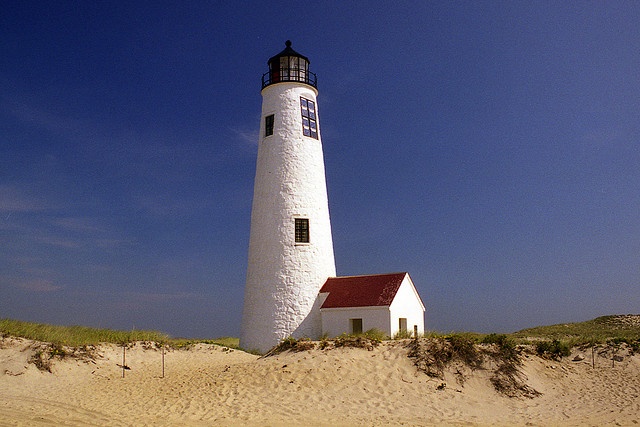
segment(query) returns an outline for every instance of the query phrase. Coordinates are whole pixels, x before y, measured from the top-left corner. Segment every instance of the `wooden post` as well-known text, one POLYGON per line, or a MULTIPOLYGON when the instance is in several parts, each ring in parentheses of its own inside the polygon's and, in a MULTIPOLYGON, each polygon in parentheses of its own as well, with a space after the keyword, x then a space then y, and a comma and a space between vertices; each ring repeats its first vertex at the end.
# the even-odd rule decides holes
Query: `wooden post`
POLYGON ((126 356, 126 345, 123 345, 123 353, 122 370, 122 378, 125 378, 126 356))
POLYGON ((417 342, 418 339, 418 329, 417 325, 414 325, 414 337, 417 342))

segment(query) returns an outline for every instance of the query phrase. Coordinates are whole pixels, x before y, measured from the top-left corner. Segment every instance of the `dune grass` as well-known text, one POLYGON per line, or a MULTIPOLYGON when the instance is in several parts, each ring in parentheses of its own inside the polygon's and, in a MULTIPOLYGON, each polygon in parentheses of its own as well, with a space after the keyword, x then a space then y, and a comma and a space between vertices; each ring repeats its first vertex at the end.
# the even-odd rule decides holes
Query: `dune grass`
MULTIPOLYGON (((126 331, 107 329, 100 329, 81 326, 61 326, 6 319, 0 319, 0 336, 13 336, 65 346, 76 347, 105 343, 124 344, 140 341, 145 341, 168 345, 175 348, 186 348, 194 344, 201 343, 225 346, 231 348, 239 348, 239 339, 234 337, 225 337, 213 339, 190 339, 172 338, 162 332, 139 330, 126 331)), ((601 344, 609 342, 626 342, 637 348, 640 338, 640 315, 610 315, 583 322, 534 327, 505 335, 511 340, 519 344, 534 343, 541 341, 558 341, 571 347, 575 346, 601 344)), ((479 343, 484 341, 488 334, 469 332, 441 333, 430 330, 424 333, 424 338, 442 338, 455 341, 461 339, 479 343)))
POLYGON ((214 344, 234 348, 238 348, 238 338, 226 337, 215 339, 181 339, 171 338, 166 334, 155 331, 137 330, 127 331, 107 329, 100 329, 81 326, 62 326, 21 321, 10 319, 0 319, 0 335, 24 338, 53 344, 59 346, 79 347, 107 343, 123 345, 138 341, 153 342, 160 344, 166 344, 175 348, 184 348, 197 343, 214 344))
POLYGON ((76 347, 88 345, 96 345, 100 343, 111 343, 122 344, 137 341, 142 341, 165 342, 169 340, 168 335, 159 332, 153 331, 138 330, 126 331, 106 329, 99 329, 81 326, 64 326, 20 321, 11 319, 0 319, 0 334, 18 337, 67 346, 76 347))
POLYGON ((503 349, 514 349, 518 346, 530 346, 539 356, 556 359, 570 355, 572 347, 595 346, 603 345, 616 347, 624 343, 634 352, 640 352, 640 315, 609 315, 583 322, 534 327, 508 334, 483 334, 471 332, 457 332, 445 334, 432 331, 425 332, 424 337, 428 339, 444 341, 450 343, 455 347, 455 343, 496 344, 503 349))
POLYGON ((506 334, 487 334, 472 332, 457 332, 443 333, 435 331, 425 331, 424 337, 441 339, 462 338, 480 343, 489 342, 493 339, 503 337, 507 338, 516 344, 536 344, 542 341, 558 341, 570 347, 586 345, 592 345, 621 342, 625 342, 629 344, 640 341, 640 315, 609 315, 582 322, 533 327, 506 334))
POLYGON ((221 338, 209 339, 195 339, 173 338, 169 339, 167 342, 168 345, 174 348, 187 348, 195 344, 200 344, 198 343, 217 345, 230 348, 239 349, 239 338, 235 337, 219 337, 221 338))
POLYGON ((542 326, 525 329, 509 335, 513 338, 520 340, 556 340, 564 342, 571 346, 602 344, 610 341, 631 342, 635 342, 640 340, 640 315, 609 315, 583 322, 551 325, 549 326, 542 326))

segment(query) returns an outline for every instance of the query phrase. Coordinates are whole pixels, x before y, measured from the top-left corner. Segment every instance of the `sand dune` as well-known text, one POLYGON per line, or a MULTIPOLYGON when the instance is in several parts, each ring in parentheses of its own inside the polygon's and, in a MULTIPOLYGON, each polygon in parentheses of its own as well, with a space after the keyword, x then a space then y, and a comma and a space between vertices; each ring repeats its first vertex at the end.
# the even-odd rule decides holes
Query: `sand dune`
POLYGON ((407 355, 406 342, 386 342, 372 350, 348 348, 287 353, 265 358, 217 346, 199 344, 188 350, 170 350, 165 355, 165 375, 163 379, 161 351, 138 344, 126 351, 126 365, 130 368, 122 378, 122 348, 114 345, 99 346, 95 360, 62 359, 53 361, 50 374, 28 363, 38 345, 28 340, 5 338, 0 342, 0 426, 115 426, 142 425, 201 426, 222 425, 288 426, 485 425, 519 425, 570 426, 635 425, 640 423, 640 356, 625 353, 622 361, 613 363, 609 357, 599 356, 593 369, 590 351, 579 363, 567 358, 560 362, 527 356, 522 369, 528 384, 543 394, 535 398, 510 398, 497 393, 489 381, 490 374, 487 370, 464 371, 466 380, 462 383, 455 370, 465 370, 459 366, 451 366, 443 380, 429 377, 416 369, 407 355))

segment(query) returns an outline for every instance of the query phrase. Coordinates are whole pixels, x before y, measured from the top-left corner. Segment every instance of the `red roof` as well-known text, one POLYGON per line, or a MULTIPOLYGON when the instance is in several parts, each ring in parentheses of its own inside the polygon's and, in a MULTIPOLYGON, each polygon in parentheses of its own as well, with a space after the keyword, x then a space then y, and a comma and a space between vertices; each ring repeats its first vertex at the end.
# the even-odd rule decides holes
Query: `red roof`
POLYGON ((321 308, 363 307, 376 306, 390 306, 398 290, 407 273, 402 273, 395 273, 375 275, 335 277, 327 279, 319 293, 329 293, 321 308))

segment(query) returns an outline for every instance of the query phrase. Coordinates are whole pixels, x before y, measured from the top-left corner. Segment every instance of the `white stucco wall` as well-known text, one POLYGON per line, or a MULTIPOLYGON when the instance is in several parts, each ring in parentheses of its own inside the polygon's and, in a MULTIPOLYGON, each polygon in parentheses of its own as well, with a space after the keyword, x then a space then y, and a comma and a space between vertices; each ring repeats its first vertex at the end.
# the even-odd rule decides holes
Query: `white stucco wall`
POLYGON ((407 328, 409 332, 413 333, 414 325, 417 325, 419 334, 422 335, 424 332, 424 315, 425 309, 413 284, 408 274, 404 279, 390 307, 390 317, 391 331, 390 336, 393 337, 399 330, 399 318, 407 318, 407 328))
POLYGON ((319 310, 311 311, 319 290, 329 276, 335 276, 335 264, 329 214, 320 126, 318 118, 318 139, 303 136, 300 103, 300 96, 316 102, 316 114, 319 109, 316 99, 317 91, 309 85, 293 82, 272 84, 263 89, 262 113, 252 209, 248 264, 240 344, 243 348, 266 351, 287 336, 317 338, 322 334, 319 310), (296 217, 309 219, 310 244, 296 244, 294 223, 296 217), (274 135, 264 137, 265 117, 274 113, 274 135))
POLYGON ((387 334, 390 334, 389 311, 389 307, 383 306, 381 307, 367 307, 345 308, 329 308, 321 309, 323 334, 325 334, 330 338, 336 337, 344 333, 351 334, 349 319, 358 318, 363 319, 363 332, 375 328, 382 330, 387 334))

